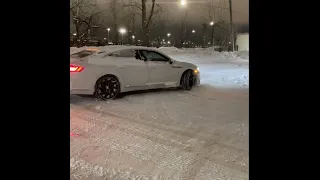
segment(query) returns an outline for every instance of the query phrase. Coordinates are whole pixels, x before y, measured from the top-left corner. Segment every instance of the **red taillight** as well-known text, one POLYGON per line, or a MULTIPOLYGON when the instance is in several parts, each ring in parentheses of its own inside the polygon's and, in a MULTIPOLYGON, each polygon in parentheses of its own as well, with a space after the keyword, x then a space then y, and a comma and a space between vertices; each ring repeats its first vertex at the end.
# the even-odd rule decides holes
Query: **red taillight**
POLYGON ((71 63, 70 68, 70 72, 80 72, 85 68, 82 66, 72 65, 71 63))

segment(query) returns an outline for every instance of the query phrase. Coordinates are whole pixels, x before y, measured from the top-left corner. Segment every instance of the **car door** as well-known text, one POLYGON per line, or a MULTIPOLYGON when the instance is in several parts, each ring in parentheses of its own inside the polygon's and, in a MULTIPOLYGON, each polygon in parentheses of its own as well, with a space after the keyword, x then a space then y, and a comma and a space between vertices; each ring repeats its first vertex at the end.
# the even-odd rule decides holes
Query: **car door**
POLYGON ((139 51, 134 49, 125 49, 127 50, 122 50, 112 54, 115 58, 115 62, 118 71, 122 77, 124 82, 124 87, 129 87, 146 86, 148 82, 148 67, 145 61, 144 61, 140 58, 139 51))
POLYGON ((177 69, 172 68, 170 63, 170 59, 164 55, 158 52, 150 50, 140 50, 140 52, 143 57, 147 59, 147 63, 149 74, 149 81, 148 85, 158 85, 173 86, 177 85, 177 81, 178 71, 175 70, 177 69))

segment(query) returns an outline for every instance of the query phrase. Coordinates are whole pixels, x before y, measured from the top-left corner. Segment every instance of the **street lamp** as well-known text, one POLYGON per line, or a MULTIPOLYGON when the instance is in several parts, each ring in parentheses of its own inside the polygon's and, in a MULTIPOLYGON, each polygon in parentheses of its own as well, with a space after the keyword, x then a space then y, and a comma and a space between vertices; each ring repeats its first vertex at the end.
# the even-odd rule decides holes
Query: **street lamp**
POLYGON ((121 35, 121 44, 123 44, 123 35, 127 32, 125 28, 120 28, 119 31, 121 35))
POLYGON ((132 44, 136 43, 135 42, 135 37, 136 36, 132 35, 132 44))
POLYGON ((185 6, 187 2, 186 0, 181 0, 180 3, 181 6, 185 6))
POLYGON ((74 33, 73 32, 73 36, 76 36, 78 34, 74 33))
POLYGON ((169 38, 171 35, 171 33, 169 33, 167 34, 168 40, 168 44, 170 44, 169 41, 170 43, 169 38))
POLYGON ((108 33, 107 40, 107 44, 109 41, 109 36, 110 28, 107 28, 108 33))
POLYGON ((212 20, 210 23, 211 27, 212 25, 211 39, 211 45, 213 48, 214 44, 214 23, 212 20))
POLYGON ((192 33, 195 33, 195 30, 192 30, 192 33))

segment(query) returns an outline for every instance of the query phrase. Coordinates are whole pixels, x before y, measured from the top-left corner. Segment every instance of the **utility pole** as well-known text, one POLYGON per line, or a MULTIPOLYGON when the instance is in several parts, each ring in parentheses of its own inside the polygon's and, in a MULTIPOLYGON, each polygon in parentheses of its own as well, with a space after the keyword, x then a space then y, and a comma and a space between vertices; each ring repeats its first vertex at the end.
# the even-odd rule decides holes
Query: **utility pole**
POLYGON ((234 34, 233 30, 234 32, 233 28, 233 24, 232 9, 232 0, 229 0, 229 5, 230 19, 230 25, 231 33, 230 38, 231 36, 232 49, 232 53, 234 50, 234 34))

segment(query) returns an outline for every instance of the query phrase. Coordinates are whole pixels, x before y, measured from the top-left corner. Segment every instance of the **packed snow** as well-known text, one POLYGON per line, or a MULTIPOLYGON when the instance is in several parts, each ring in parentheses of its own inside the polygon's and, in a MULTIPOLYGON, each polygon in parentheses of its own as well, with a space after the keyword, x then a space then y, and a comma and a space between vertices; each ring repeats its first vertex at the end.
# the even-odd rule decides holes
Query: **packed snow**
POLYGON ((213 87, 220 88, 236 88, 247 87, 249 84, 249 59, 248 52, 218 52, 214 51, 210 48, 206 49, 184 49, 170 48, 166 48, 160 48, 160 52, 161 51, 167 54, 174 59, 180 61, 190 62, 198 66, 200 70, 201 82, 202 85, 209 85, 213 87))
MULTIPOLYGON (((248 65, 249 61, 248 52, 216 52, 210 49, 181 49, 166 47, 158 49, 176 60, 194 63, 200 68, 201 85, 189 91, 184 91, 173 89, 132 92, 124 94, 116 100, 100 101, 91 96, 71 96, 70 103, 70 112, 71 116, 70 125, 70 170, 71 180, 151 180, 187 180, 191 179, 198 180, 248 180, 248 174, 248 94, 248 65)), ((85 48, 71 48, 71 53, 85 48)))

